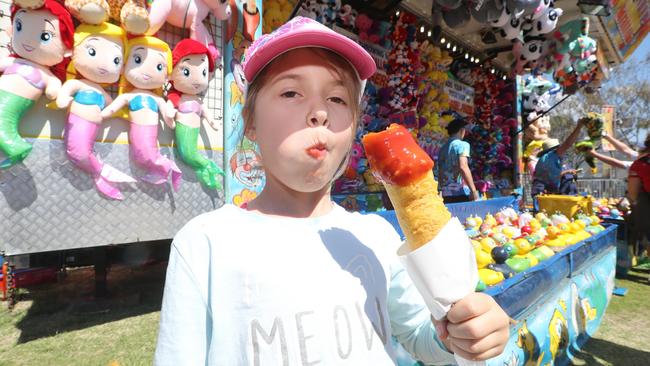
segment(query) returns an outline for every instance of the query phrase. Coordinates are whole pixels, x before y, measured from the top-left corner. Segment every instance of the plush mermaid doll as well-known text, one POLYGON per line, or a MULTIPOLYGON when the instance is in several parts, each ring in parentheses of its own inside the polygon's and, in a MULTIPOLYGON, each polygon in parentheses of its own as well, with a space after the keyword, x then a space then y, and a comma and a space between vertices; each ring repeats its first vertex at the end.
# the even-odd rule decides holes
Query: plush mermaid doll
POLYGON ((57 107, 69 109, 65 132, 66 153, 70 161, 93 178, 97 190, 109 198, 120 200, 124 198, 114 183, 135 183, 133 178, 100 161, 93 152, 94 142, 103 120, 101 113, 106 104, 112 101, 111 96, 103 89, 102 84, 107 85, 114 84, 119 80, 123 66, 123 53, 126 42, 126 33, 122 28, 109 23, 97 25, 83 24, 77 27, 74 34, 74 47, 72 60, 68 66, 68 80, 63 85, 57 97, 57 107))
POLYGON ((158 127, 160 115, 170 128, 174 128, 173 118, 177 112, 168 106, 161 96, 163 87, 172 69, 172 56, 168 44, 157 38, 149 36, 141 36, 128 40, 126 50, 125 67, 120 83, 119 96, 101 112, 104 118, 113 115, 124 106, 128 105, 128 118, 130 122, 129 139, 131 154, 135 163, 148 172, 140 179, 146 182, 157 185, 166 183, 171 173, 171 182, 175 192, 180 188, 181 178, 181 172, 174 162, 161 154, 157 145, 158 127))
POLYGON ((61 3, 54 0, 45 0, 43 6, 37 9, 23 9, 14 6, 12 10, 11 46, 13 54, 0 60, 0 130, 0 152, 4 153, 4 158, 0 158, 0 169, 10 167, 24 160, 32 150, 32 146, 19 135, 18 128, 23 116, 40 98, 44 92, 48 99, 55 100, 61 86, 61 79, 65 79, 65 69, 66 59, 72 51, 74 26, 71 16, 61 3))
POLYGON ((172 53, 173 67, 171 78, 172 89, 167 94, 168 101, 178 110, 175 117, 175 128, 176 148, 182 160, 194 170, 199 181, 209 189, 220 189, 221 185, 218 181, 218 175, 224 175, 223 171, 215 162, 200 154, 197 145, 202 120, 206 120, 214 130, 218 130, 207 108, 202 103, 200 94, 208 88, 209 74, 214 71, 214 60, 210 55, 208 48, 198 41, 191 39, 184 39, 176 45, 172 53))

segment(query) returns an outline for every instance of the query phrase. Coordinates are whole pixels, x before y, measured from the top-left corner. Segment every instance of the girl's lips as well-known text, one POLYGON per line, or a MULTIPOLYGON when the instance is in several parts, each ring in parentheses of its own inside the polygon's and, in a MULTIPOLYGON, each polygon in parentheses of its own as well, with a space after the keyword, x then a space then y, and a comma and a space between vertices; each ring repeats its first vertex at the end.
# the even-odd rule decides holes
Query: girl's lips
POLYGON ((146 81, 152 78, 150 77, 152 76, 150 76, 146 74, 142 74, 142 78, 146 81))
POLYGON ((22 46, 27 52, 31 52, 33 51, 35 47, 28 45, 24 43, 23 42, 22 46))
POLYGON ((328 152, 326 146, 323 144, 316 144, 306 149, 306 153, 311 157, 317 160, 319 160, 324 159, 328 152))

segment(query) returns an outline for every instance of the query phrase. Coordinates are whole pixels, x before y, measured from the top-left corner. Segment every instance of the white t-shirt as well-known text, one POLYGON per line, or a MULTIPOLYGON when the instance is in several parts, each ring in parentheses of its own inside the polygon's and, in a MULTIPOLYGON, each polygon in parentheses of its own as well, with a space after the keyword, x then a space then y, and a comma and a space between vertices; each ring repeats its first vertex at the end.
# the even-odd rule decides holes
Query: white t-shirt
POLYGON ((397 258, 396 249, 402 242, 391 225, 380 216, 351 213, 336 205, 331 212, 321 217, 303 219, 271 217, 247 211, 231 204, 193 219, 177 234, 172 245, 166 279, 158 340, 154 365, 376 365, 394 365, 396 361, 391 336, 395 336, 410 354, 428 364, 455 364, 453 355, 447 352, 435 335, 428 310, 397 258))

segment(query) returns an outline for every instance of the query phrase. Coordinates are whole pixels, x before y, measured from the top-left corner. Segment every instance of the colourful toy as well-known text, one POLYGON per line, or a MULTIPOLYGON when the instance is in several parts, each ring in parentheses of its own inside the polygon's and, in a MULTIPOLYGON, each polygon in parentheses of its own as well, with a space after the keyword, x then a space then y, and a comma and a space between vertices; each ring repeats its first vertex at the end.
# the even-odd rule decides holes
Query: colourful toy
POLYGON ((202 101, 200 95, 208 89, 209 75, 214 72, 215 66, 208 49, 202 44, 192 39, 186 39, 179 42, 175 47, 172 53, 173 68, 170 81, 173 88, 167 93, 167 98, 176 110, 175 125, 176 148, 183 161, 194 170, 199 181, 209 189, 220 189, 222 185, 217 181, 219 175, 224 175, 223 170, 213 161, 200 154, 197 147, 198 138, 202 121, 205 120, 215 130, 219 129, 209 111, 202 101))
POLYGON ((103 120, 101 113, 106 104, 112 102, 112 98, 101 86, 113 84, 119 80, 123 65, 126 34, 122 28, 108 23, 98 25, 83 24, 76 28, 74 36, 74 50, 72 60, 68 67, 68 80, 63 84, 56 101, 59 108, 69 108, 69 112, 64 135, 68 159, 76 166, 91 176, 98 191, 112 199, 120 200, 124 197, 114 183, 136 183, 133 178, 107 164, 101 162, 93 152, 94 143, 103 120))
POLYGON ((176 111, 168 105, 160 95, 163 86, 172 70, 172 54, 167 43, 157 38, 148 36, 140 36, 129 40, 127 44, 125 68, 120 83, 119 96, 102 111, 102 116, 106 118, 117 113, 123 106, 128 105, 128 113, 127 118, 130 122, 129 139, 131 154, 136 164, 147 171, 140 179, 150 184, 159 185, 167 182, 171 172, 171 180, 174 190, 178 192, 181 182, 181 172, 174 162, 160 154, 157 143, 159 116, 161 116, 169 128, 173 128, 176 111))
POLYGON ((74 25, 71 16, 61 3, 54 0, 45 0, 42 6, 35 9, 26 9, 15 6, 12 11, 11 48, 15 54, 0 60, 0 130, 0 150, 6 157, 0 161, 0 169, 8 168, 24 160, 32 150, 32 146, 19 135, 18 127, 24 115, 40 98, 44 93, 49 100, 55 100, 65 76, 65 58, 72 53, 74 25))
MULTIPOLYGON (((190 38, 198 41, 205 45, 209 50, 214 62, 219 59, 219 52, 210 33, 203 23, 203 20, 211 13, 219 20, 225 20, 230 18, 232 11, 228 1, 218 0, 153 0, 149 14, 150 25, 146 34, 153 35, 160 29, 165 22, 177 27, 190 30, 190 38)), ((260 17, 259 10, 255 7, 249 12, 244 4, 245 9, 244 13, 245 33, 252 41, 254 32, 260 21, 260 17)))

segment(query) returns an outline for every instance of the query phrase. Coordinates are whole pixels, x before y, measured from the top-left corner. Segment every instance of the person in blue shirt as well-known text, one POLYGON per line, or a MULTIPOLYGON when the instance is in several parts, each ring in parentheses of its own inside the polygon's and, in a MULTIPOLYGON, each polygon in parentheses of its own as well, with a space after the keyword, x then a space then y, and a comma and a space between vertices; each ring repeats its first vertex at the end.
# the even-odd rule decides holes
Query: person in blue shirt
POLYGON ((561 143, 556 139, 549 139, 544 142, 543 149, 538 155, 539 159, 536 166, 534 176, 531 192, 536 211, 538 207, 536 196, 543 193, 573 195, 577 194, 577 189, 575 183, 576 175, 577 171, 566 166, 563 160, 566 153, 574 144, 580 135, 581 130, 584 125, 584 119, 580 119, 574 129, 566 140, 561 143))
POLYGON ((451 121, 447 127, 449 138, 440 150, 438 160, 436 166, 436 176, 443 199, 445 203, 467 202, 473 200, 478 200, 478 194, 469 167, 470 147, 469 143, 463 141, 466 131, 467 122, 462 118, 458 118, 451 121))

